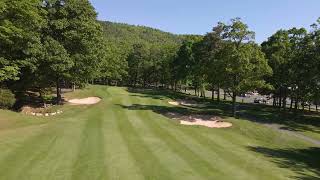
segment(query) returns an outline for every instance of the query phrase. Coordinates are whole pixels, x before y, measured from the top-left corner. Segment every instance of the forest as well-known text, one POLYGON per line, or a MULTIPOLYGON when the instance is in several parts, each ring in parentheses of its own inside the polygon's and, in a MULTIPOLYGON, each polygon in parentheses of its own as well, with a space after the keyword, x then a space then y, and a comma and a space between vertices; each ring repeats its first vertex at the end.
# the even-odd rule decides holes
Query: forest
POLYGON ((205 91, 217 92, 217 97, 211 97, 220 101, 220 89, 231 97, 235 108, 236 97, 250 91, 258 91, 262 94, 270 95, 274 98, 273 105, 285 110, 288 97, 291 101, 290 109, 304 108, 305 103, 318 105, 320 96, 320 78, 319 74, 320 60, 320 19, 308 28, 281 29, 267 39, 261 44, 255 43, 255 33, 239 18, 235 18, 226 23, 218 22, 206 35, 177 35, 148 27, 100 21, 97 20, 97 14, 91 4, 86 0, 55 1, 21 0, 8 1, 2 0, 0 6, 0 71, 1 95, 2 99, 0 103, 3 108, 11 108, 20 104, 30 92, 38 94, 40 101, 61 103, 61 88, 80 88, 90 83, 149 88, 164 88, 178 91, 182 90, 193 89, 197 96, 205 97, 205 91), (50 95, 54 89, 56 96, 50 95))

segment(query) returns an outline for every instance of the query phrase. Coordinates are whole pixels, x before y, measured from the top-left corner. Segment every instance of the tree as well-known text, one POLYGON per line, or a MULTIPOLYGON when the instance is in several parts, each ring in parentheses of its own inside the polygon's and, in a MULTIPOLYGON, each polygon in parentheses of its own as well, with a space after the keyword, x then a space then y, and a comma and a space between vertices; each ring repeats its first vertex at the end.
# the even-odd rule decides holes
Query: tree
POLYGON ((197 52, 198 55, 197 49, 199 49, 202 38, 201 36, 189 35, 178 50, 176 58, 173 60, 172 65, 172 75, 174 80, 173 84, 176 90, 177 85, 180 83, 185 84, 187 87, 187 82, 191 81, 193 84, 195 89, 195 93, 197 90, 200 86, 199 82, 197 78, 198 76, 196 70, 197 72, 197 67, 199 67, 196 61, 200 61, 200 56, 195 57, 197 52))
POLYGON ((32 76, 37 68, 37 60, 36 56, 41 50, 40 31, 45 25, 45 21, 43 17, 44 12, 39 7, 39 0, 2 0, 0 3, 0 71, 0 82, 4 81, 9 86, 14 90, 24 89, 30 85, 30 83, 24 83, 24 78, 32 76))
POLYGON ((136 87, 137 83, 139 83, 139 80, 142 75, 143 77, 142 67, 143 69, 144 64, 147 60, 149 52, 149 51, 148 47, 144 44, 137 44, 133 46, 133 50, 131 54, 127 58, 129 70, 128 72, 130 85, 134 87, 136 87))
POLYGON ((226 87, 232 94, 232 102, 233 106, 232 111, 233 116, 236 116, 236 96, 244 92, 267 86, 267 85, 263 79, 266 75, 270 75, 272 72, 272 70, 268 64, 260 47, 253 42, 254 38, 254 32, 248 30, 248 26, 242 22, 239 18, 231 19, 231 24, 227 25, 220 23, 223 28, 222 36, 225 42, 222 50, 223 58, 220 59, 223 72, 225 80, 226 87))
MULTIPOLYGON (((290 85, 290 76, 288 76, 292 71, 291 63, 294 51, 292 51, 292 45, 289 36, 289 32, 284 30, 279 30, 266 41, 262 43, 262 49, 265 54, 268 61, 269 66, 273 69, 273 76, 267 78, 267 82, 273 85, 275 89, 273 92, 274 96, 274 106, 277 105, 276 100, 278 96, 279 99, 278 104, 280 108, 281 106, 282 100, 282 96, 288 92, 288 88, 290 85)), ((283 98, 286 99, 286 97, 283 98)), ((285 104, 287 103, 282 103, 285 104)))
POLYGON ((205 70, 206 76, 206 80, 209 84, 212 92, 212 100, 214 100, 214 95, 215 89, 217 92, 217 96, 218 94, 217 100, 219 103, 220 99, 220 90, 223 86, 224 81, 223 74, 221 63, 222 61, 223 63, 222 50, 224 42, 223 40, 222 33, 224 28, 223 24, 219 23, 216 27, 213 28, 212 32, 206 34, 204 37, 202 42, 203 46, 202 56, 207 60, 203 65, 206 69, 205 70))
POLYGON ((177 53, 177 56, 172 63, 173 63, 172 73, 175 85, 180 81, 184 82, 185 83, 190 76, 191 74, 191 69, 194 64, 193 49, 192 51, 193 43, 195 42, 186 40, 182 45, 177 53))
POLYGON ((50 37, 48 37, 44 40, 43 45, 43 50, 44 54, 43 58, 40 62, 39 69, 37 72, 37 75, 38 81, 42 81, 41 85, 44 85, 44 88, 49 87, 54 83, 56 83, 56 89, 57 99, 58 103, 59 103, 61 99, 60 82, 61 79, 70 79, 70 71, 74 64, 67 51, 59 42, 50 37))
POLYGON ((320 76, 318 72, 319 72, 320 64, 320 17, 315 24, 311 25, 312 29, 312 30, 309 36, 312 43, 308 43, 309 45, 309 49, 308 58, 312 59, 312 71, 313 77, 311 78, 312 82, 312 86, 311 84, 312 90, 312 95, 313 101, 316 106, 316 110, 318 111, 318 106, 320 102, 320 76))
MULTIPOLYGON (((105 54, 103 47, 104 47, 103 40, 102 29, 100 25, 96 20, 96 13, 88 0, 67 0, 69 1, 61 0, 45 0, 43 3, 43 8, 46 12, 47 26, 44 30, 43 41, 48 44, 47 39, 51 39, 49 43, 53 43, 57 47, 59 52, 55 52, 51 55, 58 56, 65 59, 60 59, 59 68, 56 67, 51 69, 58 71, 56 79, 57 97, 58 103, 61 97, 60 93, 60 84, 62 79, 68 76, 70 80, 76 83, 84 83, 95 78, 100 76, 99 67, 100 69, 100 59, 103 59, 105 54)), ((58 58, 52 58, 56 60, 58 58)))
POLYGON ((0 57, 0 82, 1 82, 9 80, 18 80, 19 68, 18 66, 14 64, 10 64, 10 62, 2 57, 0 57))

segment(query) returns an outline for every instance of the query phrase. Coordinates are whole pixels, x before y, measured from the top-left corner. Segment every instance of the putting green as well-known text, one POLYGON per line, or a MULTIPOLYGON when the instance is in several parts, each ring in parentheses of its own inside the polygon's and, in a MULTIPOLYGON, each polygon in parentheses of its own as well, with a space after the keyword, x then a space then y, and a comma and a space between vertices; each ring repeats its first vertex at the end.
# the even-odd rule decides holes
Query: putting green
POLYGON ((319 149, 301 140, 252 122, 227 118, 234 125, 229 129, 213 129, 195 126, 184 126, 162 115, 161 112, 174 111, 179 110, 180 107, 168 105, 169 100, 166 96, 138 93, 131 93, 124 88, 100 86, 91 86, 87 89, 79 91, 72 94, 67 94, 68 98, 80 98, 92 96, 102 97, 102 101, 94 105, 73 106, 69 105, 61 107, 64 113, 53 117, 43 118, 24 115, 7 111, 0 111, 0 179, 6 180, 43 179, 49 180, 66 179, 82 180, 122 179, 134 180, 147 179, 158 179, 162 180, 175 179, 246 179, 311 179, 320 178, 319 149))

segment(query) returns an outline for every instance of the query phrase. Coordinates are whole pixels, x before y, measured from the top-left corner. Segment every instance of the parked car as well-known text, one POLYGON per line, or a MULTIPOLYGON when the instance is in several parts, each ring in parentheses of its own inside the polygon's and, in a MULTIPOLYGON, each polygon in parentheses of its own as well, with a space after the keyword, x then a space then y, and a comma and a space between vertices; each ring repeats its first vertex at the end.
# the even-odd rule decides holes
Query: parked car
POLYGON ((302 102, 301 105, 304 106, 309 106, 311 104, 308 102, 302 102))
POLYGON ((268 98, 263 98, 262 101, 264 104, 269 104, 270 103, 268 98))
POLYGON ((254 103, 259 104, 260 104, 262 100, 259 98, 255 98, 254 101, 254 103))

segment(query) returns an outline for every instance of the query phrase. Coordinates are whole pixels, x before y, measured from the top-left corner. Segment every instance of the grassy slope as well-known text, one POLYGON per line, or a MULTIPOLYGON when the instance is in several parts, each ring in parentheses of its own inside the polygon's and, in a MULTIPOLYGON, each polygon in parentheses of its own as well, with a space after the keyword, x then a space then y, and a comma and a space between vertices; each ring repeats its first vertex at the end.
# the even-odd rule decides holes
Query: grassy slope
POLYGON ((160 96, 145 95, 137 93, 129 93, 123 88, 96 86, 67 96, 72 97, 100 96, 104 100, 95 106, 65 106, 63 115, 55 117, 43 118, 29 117, 5 111, 0 111, 0 179, 31 179, 35 180, 40 179, 131 179, 255 179, 320 178, 319 148, 312 148, 309 144, 254 123, 247 121, 228 119, 234 123, 234 127, 227 129, 211 129, 203 127, 193 127, 181 126, 176 122, 168 119, 159 113, 158 109, 175 110, 175 107, 167 106, 167 98, 160 96))

